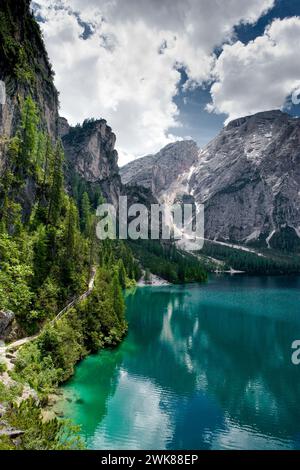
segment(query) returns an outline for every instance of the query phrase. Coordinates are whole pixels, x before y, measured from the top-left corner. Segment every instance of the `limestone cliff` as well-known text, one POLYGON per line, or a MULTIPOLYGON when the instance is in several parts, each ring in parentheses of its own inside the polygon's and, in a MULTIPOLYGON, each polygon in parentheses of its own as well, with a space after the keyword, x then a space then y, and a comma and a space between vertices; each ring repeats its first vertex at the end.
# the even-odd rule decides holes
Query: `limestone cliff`
POLYGON ((156 196, 173 201, 183 194, 191 195, 195 201, 205 206, 205 234, 208 239, 289 250, 300 250, 300 220, 299 199, 300 177, 300 119, 278 111, 270 111, 238 119, 230 123, 203 149, 198 151, 188 142, 180 142, 167 147, 155 156, 146 156, 129 164, 121 170, 122 180, 128 184, 140 184, 153 189, 156 196))
POLYGON ((181 141, 170 144, 165 147, 159 152, 153 155, 149 155, 131 162, 120 169, 120 173, 123 183, 129 186, 135 184, 140 185, 151 190, 156 197, 163 199, 171 194, 173 186, 177 193, 182 182, 179 183, 179 178, 181 181, 183 175, 190 172, 198 158, 199 150, 196 143, 190 139, 186 141, 181 141))
POLYGON ((104 119, 94 120, 86 120, 82 125, 78 125, 74 127, 70 126, 65 118, 60 118, 60 125, 59 127, 65 152, 66 164, 66 173, 69 189, 75 197, 82 186, 89 189, 92 196, 91 201, 96 202, 93 196, 101 193, 107 201, 113 203, 116 208, 119 202, 119 196, 128 196, 128 204, 138 203, 142 203, 148 206, 153 203, 157 203, 157 199, 153 195, 150 188, 146 188, 142 185, 138 185, 132 184, 129 186, 122 184, 118 165, 118 154, 115 148, 116 137, 112 130, 104 119))
POLYGON ((20 107, 22 100, 30 94, 39 106, 42 123, 52 137, 56 137, 58 120, 58 94, 53 83, 53 72, 44 45, 39 27, 30 10, 30 0, 1 0, 0 13, 0 79, 5 90, 5 98, 0 105, 0 133, 2 141, 5 137, 10 137, 15 131, 20 119, 20 107))
POLYGON ((99 120, 89 120, 84 122, 82 126, 69 127, 66 120, 61 121, 61 134, 65 153, 67 169, 67 175, 69 182, 77 175, 85 181, 91 187, 95 189, 100 189, 103 196, 109 201, 117 205, 122 186, 117 161, 119 157, 115 148, 116 136, 103 118, 99 120))
MULTIPOLYGON (((20 122, 22 101, 28 96, 32 97, 37 105, 42 126, 55 141, 59 136, 63 141, 66 157, 66 173, 68 185, 67 189, 71 190, 71 179, 75 176, 82 179, 86 184, 90 185, 95 194, 102 192, 106 199, 116 204, 122 187, 121 181, 118 173, 117 156, 115 145, 116 137, 104 119, 85 121, 82 126, 71 127, 66 119, 59 116, 58 94, 53 81, 53 73, 43 41, 40 29, 30 9, 30 0, 2 0, 0 4, 0 82, 1 86, 0 107, 0 177, 4 168, 7 152, 6 143, 10 137, 14 135, 20 122)), ((31 178, 27 178, 26 183, 18 198, 27 217, 36 198, 36 190, 35 183, 31 178)))

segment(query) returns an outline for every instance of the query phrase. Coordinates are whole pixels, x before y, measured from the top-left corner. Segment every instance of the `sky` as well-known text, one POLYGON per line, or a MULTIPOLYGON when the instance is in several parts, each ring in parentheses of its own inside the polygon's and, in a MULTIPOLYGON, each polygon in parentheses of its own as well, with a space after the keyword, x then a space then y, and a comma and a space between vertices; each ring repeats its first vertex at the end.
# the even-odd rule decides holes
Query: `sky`
POLYGON ((55 72, 55 83, 60 93, 61 113, 73 126, 87 118, 105 118, 116 134, 120 166, 137 157, 156 152, 169 143, 180 139, 194 139, 201 148, 212 139, 227 122, 238 117, 272 109, 281 109, 295 116, 300 115, 298 92, 300 97, 300 0, 38 0, 31 3, 33 10, 42 30, 49 57, 55 72))

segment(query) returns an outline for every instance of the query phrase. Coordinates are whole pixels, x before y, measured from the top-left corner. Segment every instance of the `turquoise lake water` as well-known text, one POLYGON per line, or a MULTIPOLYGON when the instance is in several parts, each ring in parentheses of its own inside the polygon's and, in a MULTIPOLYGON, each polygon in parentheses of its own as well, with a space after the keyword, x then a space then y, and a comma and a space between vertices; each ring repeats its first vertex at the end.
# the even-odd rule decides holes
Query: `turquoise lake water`
POLYGON ((242 275, 230 276, 213 277, 206 285, 198 285, 138 288, 126 297, 129 334, 123 343, 113 351, 103 351, 86 359, 77 366, 75 375, 63 388, 63 408, 66 417, 81 425, 81 433, 90 449, 300 449, 300 367, 291 364, 292 342, 300 337, 300 277, 250 277, 242 275))

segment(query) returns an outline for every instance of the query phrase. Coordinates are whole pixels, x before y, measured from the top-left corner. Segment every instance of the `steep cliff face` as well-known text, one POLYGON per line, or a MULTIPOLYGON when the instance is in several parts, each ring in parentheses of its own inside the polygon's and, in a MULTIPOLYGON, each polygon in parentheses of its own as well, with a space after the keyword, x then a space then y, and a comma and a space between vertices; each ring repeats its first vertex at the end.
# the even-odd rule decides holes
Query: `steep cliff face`
POLYGON ((208 238, 231 240, 241 243, 255 243, 276 248, 281 248, 288 244, 295 247, 299 246, 300 220, 299 199, 300 177, 300 120, 279 111, 271 111, 233 121, 204 149, 200 152, 198 162, 189 182, 189 190, 197 201, 205 204, 206 216, 206 233, 208 238))
POLYGON ((61 132, 67 166, 67 175, 70 182, 75 174, 81 178, 92 187, 101 189, 103 195, 108 201, 117 205, 122 186, 117 162, 118 156, 115 148, 116 137, 104 119, 85 121, 82 126, 68 127, 66 120, 61 122, 61 132))
MULTIPOLYGON (((13 163, 9 153, 9 144, 10 140, 20 128, 21 120, 21 112, 29 98, 38 111, 36 118, 39 122, 37 131, 49 134, 53 144, 57 137, 58 115, 58 94, 53 83, 53 74, 44 45, 39 27, 31 13, 29 0, 1 0, 0 7, 0 86, 1 90, 0 103, 0 177, 10 171, 12 175, 16 173, 16 167, 20 167, 21 159, 13 163)), ((32 208, 36 201, 38 189, 37 178, 33 176, 32 167, 29 171, 29 166, 34 164, 32 158, 26 170, 19 171, 18 189, 13 185, 7 186, 7 175, 1 183, 0 206, 1 215, 4 210, 4 202, 6 197, 21 205, 22 213, 22 219, 26 220, 30 215, 32 208)), ((36 132, 35 136, 31 135, 31 141, 35 141, 36 147, 38 138, 36 132)), ((29 121, 29 110, 27 116, 27 124, 29 121)))
MULTIPOLYGON (((59 136, 63 141, 66 157, 67 180, 70 184, 71 176, 76 175, 92 187, 96 195, 101 190, 106 199, 116 203, 121 190, 121 182, 118 174, 117 153, 114 148, 116 137, 104 120, 90 121, 74 128, 70 127, 66 119, 58 116, 58 94, 53 82, 53 74, 44 45, 39 27, 30 10, 30 0, 2 0, 0 6, 0 83, 1 87, 0 106, 0 176, 4 170, 7 152, 7 140, 14 135, 20 123, 22 103, 26 97, 31 96, 38 108, 42 128, 48 133, 54 142, 59 136)), ((23 208, 23 213, 29 214, 36 197, 36 185, 32 178, 27 178, 26 183, 18 198, 23 208)))
POLYGON ((158 203, 149 187, 138 185, 133 183, 129 186, 122 184, 118 164, 118 154, 115 148, 116 137, 112 130, 104 119, 96 120, 87 120, 81 125, 74 127, 70 126, 65 118, 60 118, 59 123, 59 132, 64 146, 66 162, 66 173, 69 189, 75 198, 79 198, 84 190, 88 191, 91 199, 95 205, 100 194, 117 208, 119 204, 119 196, 127 196, 129 205, 136 203, 142 203, 148 207, 152 204, 158 203))
POLYGON ((167 195, 172 194, 174 188, 177 193, 181 185, 183 186, 182 191, 185 192, 185 182, 182 176, 189 173, 198 158, 199 150, 196 143, 192 141, 182 141, 167 145, 158 153, 154 155, 149 155, 131 162, 120 169, 121 178, 123 183, 129 185, 141 185, 151 190, 155 197, 162 199, 167 195))
MULTIPOLYGON (((127 165, 122 171, 122 177, 128 184, 133 183, 152 187, 161 200, 163 195, 172 202, 184 193, 193 196, 195 202, 205 204, 205 232, 208 239, 235 242, 242 244, 254 244, 265 247, 299 249, 300 221, 299 201, 300 197, 300 120, 279 111, 270 111, 239 119, 228 124, 212 142, 199 152, 194 151, 186 167, 177 164, 180 158, 170 158, 168 162, 170 179, 157 190, 152 173, 147 174, 147 169, 153 157, 145 157, 127 165)), ((157 173, 167 171, 162 150, 155 162, 157 173)), ((187 156, 182 153, 182 160, 187 156)))
POLYGON ((10 137, 15 131, 20 119, 20 106, 23 99, 30 94, 39 107, 41 120, 45 128, 54 139, 57 134, 58 112, 58 95, 53 83, 53 74, 44 45, 39 27, 30 10, 30 0, 2 0, 0 7, 0 79, 2 83, 3 92, 5 87, 5 98, 0 105, 0 133, 2 141, 6 137, 10 137))

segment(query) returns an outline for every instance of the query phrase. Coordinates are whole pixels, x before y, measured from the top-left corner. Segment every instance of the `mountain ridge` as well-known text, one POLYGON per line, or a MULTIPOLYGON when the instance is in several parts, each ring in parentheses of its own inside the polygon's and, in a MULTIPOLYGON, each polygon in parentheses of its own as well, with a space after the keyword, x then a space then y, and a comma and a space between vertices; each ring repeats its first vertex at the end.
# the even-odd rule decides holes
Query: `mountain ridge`
MULTIPOLYGON (((172 160, 172 151, 162 157, 168 160, 162 166, 172 167, 176 177, 157 193, 154 190, 154 196, 172 202, 182 194, 191 195, 197 204, 205 204, 205 235, 207 239, 233 242, 241 244, 256 244, 261 247, 299 250, 300 213, 296 202, 299 198, 300 176, 299 168, 300 158, 299 144, 300 140, 300 119, 291 116, 279 110, 272 110, 236 119, 227 124, 213 140, 200 150, 191 164, 185 166, 185 172, 175 166, 179 156, 172 160)), ((122 180, 128 184, 133 181, 144 186, 143 170, 144 162, 148 157, 144 157, 123 167, 120 172, 122 180), (134 177, 130 178, 131 168, 134 168, 134 177)), ((160 171, 159 158, 155 158, 157 171, 160 171)), ((147 186, 153 186, 148 177, 147 186)), ((163 148, 156 157, 165 152, 163 148)))

